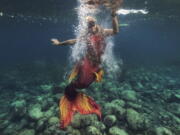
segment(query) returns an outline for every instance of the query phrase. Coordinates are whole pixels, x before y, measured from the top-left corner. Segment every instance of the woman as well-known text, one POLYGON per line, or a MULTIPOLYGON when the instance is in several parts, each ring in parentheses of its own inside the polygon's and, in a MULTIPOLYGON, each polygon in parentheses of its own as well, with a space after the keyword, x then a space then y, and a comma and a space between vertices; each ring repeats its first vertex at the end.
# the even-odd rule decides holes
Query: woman
MULTIPOLYGON (((75 112, 78 112, 82 114, 90 114, 94 113, 98 115, 100 119, 101 117, 101 113, 100 106, 90 97, 81 92, 78 92, 77 89, 81 89, 89 87, 90 84, 94 82, 94 81, 99 82, 101 81, 103 75, 103 71, 101 67, 101 58, 104 53, 106 46, 105 39, 107 36, 111 36, 118 33, 119 32, 119 28, 118 19, 116 13, 116 8, 112 7, 112 29, 105 29, 100 26, 101 25, 96 24, 96 20, 92 17, 89 16, 86 18, 88 27, 87 30, 88 31, 85 39, 86 41, 87 46, 87 50, 86 54, 82 58, 75 66, 69 78, 69 83, 65 90, 64 96, 61 98, 59 106, 60 106, 60 110, 61 128, 63 128, 67 127, 70 123, 72 119, 75 112)), ((61 42, 56 39, 51 40, 54 45, 71 45, 75 44, 77 40, 76 39, 72 39, 61 42)))

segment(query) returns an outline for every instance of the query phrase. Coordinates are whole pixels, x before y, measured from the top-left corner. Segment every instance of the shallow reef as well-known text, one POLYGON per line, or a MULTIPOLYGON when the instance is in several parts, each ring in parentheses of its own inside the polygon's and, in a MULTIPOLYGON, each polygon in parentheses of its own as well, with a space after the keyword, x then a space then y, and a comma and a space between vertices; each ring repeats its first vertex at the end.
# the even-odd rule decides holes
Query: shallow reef
MULTIPOLYGON (((22 77, 18 69, 14 69, 14 71, 0 73, 4 78, 3 82, 1 82, 0 93, 0 135, 180 135, 180 71, 178 66, 160 66, 152 67, 139 66, 128 68, 124 71, 123 80, 121 75, 115 79, 111 76, 105 77, 101 83, 94 83, 87 89, 82 91, 93 97, 102 108, 102 120, 98 120, 97 116, 93 114, 89 115, 84 115, 76 114, 71 124, 67 128, 66 130, 60 130, 59 125, 59 110, 58 105, 60 97, 63 95, 63 91, 66 85, 65 80, 60 83, 55 83, 42 76, 36 76, 35 81, 37 82, 32 81, 33 77, 22 77), (14 83, 12 87, 6 87, 10 80, 14 83), (28 87, 30 83, 31 87, 28 87), (19 87, 13 87, 17 85, 19 87)), ((59 75, 63 74, 58 71, 59 75)), ((45 69, 44 72, 48 73, 45 69)))

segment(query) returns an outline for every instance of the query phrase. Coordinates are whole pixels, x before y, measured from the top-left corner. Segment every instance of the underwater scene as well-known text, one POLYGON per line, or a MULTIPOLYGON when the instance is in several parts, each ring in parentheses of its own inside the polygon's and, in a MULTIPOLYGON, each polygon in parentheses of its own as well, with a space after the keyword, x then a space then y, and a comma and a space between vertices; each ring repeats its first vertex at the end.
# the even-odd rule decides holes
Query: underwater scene
POLYGON ((180 0, 65 0, 12 0, 1 0, 0 3, 0 135, 180 135, 180 0))

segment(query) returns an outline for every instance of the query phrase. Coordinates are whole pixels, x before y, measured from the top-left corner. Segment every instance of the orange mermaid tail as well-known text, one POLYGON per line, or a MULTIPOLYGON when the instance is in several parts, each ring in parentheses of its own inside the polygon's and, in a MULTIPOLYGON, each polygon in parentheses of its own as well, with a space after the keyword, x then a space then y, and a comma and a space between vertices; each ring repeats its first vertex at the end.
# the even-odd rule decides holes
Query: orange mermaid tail
POLYGON ((61 126, 60 126, 62 129, 67 127, 71 122, 73 118, 73 116, 75 112, 79 112, 81 114, 93 114, 93 113, 98 115, 101 120, 101 110, 98 104, 96 104, 94 100, 90 97, 84 94, 79 92, 78 94, 77 92, 76 98, 73 100, 69 100, 66 96, 66 95, 62 97, 59 104, 60 112, 61 126))

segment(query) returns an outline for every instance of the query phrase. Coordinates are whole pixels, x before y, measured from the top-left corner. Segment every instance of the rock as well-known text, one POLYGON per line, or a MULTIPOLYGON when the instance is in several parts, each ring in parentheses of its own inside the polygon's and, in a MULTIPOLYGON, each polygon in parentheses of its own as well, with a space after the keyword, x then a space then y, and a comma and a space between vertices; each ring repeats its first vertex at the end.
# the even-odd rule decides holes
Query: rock
POLYGON ((52 93, 55 94, 63 93, 62 92, 63 90, 64 89, 59 86, 54 86, 52 89, 52 93))
POLYGON ((168 129, 164 127, 157 127, 155 130, 155 135, 173 135, 173 133, 168 129))
POLYGON ((129 127, 134 130, 144 130, 146 127, 145 122, 145 118, 140 114, 134 110, 132 109, 127 109, 127 112, 126 117, 129 127))
POLYGON ((7 117, 8 114, 6 113, 1 113, 0 115, 0 119, 7 117))
MULTIPOLYGON (((70 135, 66 133, 68 132, 64 130, 65 131, 61 130, 60 131, 59 124, 55 124, 53 125, 49 125, 42 131, 40 132, 44 134, 42 135, 70 135)), ((37 134, 39 135, 39 133, 37 134)), ((68 127, 69 127, 69 126, 68 125, 68 127)))
POLYGON ((18 124, 21 129, 22 129, 26 126, 28 125, 28 121, 24 118, 25 119, 21 119, 20 124, 18 124))
POLYGON ((44 102, 44 98, 41 96, 37 96, 36 98, 37 102, 44 102))
POLYGON ((48 110, 53 107, 56 103, 54 102, 53 98, 45 97, 41 103, 40 101, 42 110, 45 110, 43 111, 48 110))
POLYGON ((42 110, 44 110, 44 111, 49 109, 50 106, 46 100, 46 98, 42 99, 45 100, 41 102, 40 101, 42 110))
POLYGON ((125 82, 121 83, 119 87, 121 88, 121 91, 124 91, 125 89, 128 90, 132 89, 131 85, 129 83, 125 82))
POLYGON ((179 117, 180 117, 180 104, 178 103, 173 103, 168 106, 168 110, 174 114, 175 115, 179 117))
POLYGON ((105 107, 106 112, 105 110, 105 115, 113 115, 118 116, 116 117, 120 120, 124 118, 125 113, 125 109, 120 106, 117 106, 119 105, 112 102, 110 103, 106 103, 104 109, 105 107))
POLYGON ((176 117, 176 116, 172 114, 171 116, 175 123, 178 123, 176 124, 180 125, 180 117, 176 117))
POLYGON ((45 91, 49 91, 54 87, 50 84, 43 84, 45 85, 41 85, 40 88, 45 91))
POLYGON ((57 117, 51 117, 48 121, 49 126, 50 125, 54 125, 59 123, 59 118, 57 117))
POLYGON ((95 115, 81 115, 79 113, 75 114, 75 115, 73 119, 71 124, 73 128, 83 128, 89 126, 95 121, 97 121, 97 116, 95 115))
POLYGON ((101 131, 103 131, 107 128, 106 127, 102 122, 98 121, 94 121, 91 125, 95 127, 101 131))
POLYGON ((142 105, 137 103, 129 102, 127 102, 127 106, 130 108, 134 108, 134 109, 138 110, 142 108, 142 105))
POLYGON ((109 81, 108 81, 104 84, 104 88, 109 89, 111 89, 113 87, 113 83, 109 81))
MULTIPOLYGON (((71 125, 73 126, 71 127, 77 128, 81 128, 82 124, 82 122, 83 116, 78 113, 74 115, 71 125)), ((89 124, 90 124, 90 123, 89 122, 89 124)))
POLYGON ((4 134, 7 135, 11 135, 15 134, 15 131, 18 130, 19 130, 19 126, 16 124, 11 123, 4 129, 2 130, 4 130, 4 134))
POLYGON ((62 96, 62 94, 55 94, 53 98, 56 103, 59 103, 59 101, 62 96))
POLYGON ((128 135, 128 133, 124 130, 117 127, 111 127, 109 130, 109 135, 128 135))
POLYGON ((103 134, 99 131, 101 130, 99 130, 95 127, 93 126, 89 126, 89 128, 88 126, 86 130, 87 134, 88 135, 101 135, 103 134))
POLYGON ((44 113, 44 117, 49 118, 53 116, 54 116, 54 114, 51 108, 50 110, 49 110, 44 113))
POLYGON ((29 108, 28 113, 30 118, 34 120, 38 120, 43 117, 43 112, 41 110, 41 106, 38 104, 34 105, 33 106, 29 108))
POLYGON ((144 86, 140 83, 142 82, 137 82, 137 88, 140 89, 144 89, 144 86))
POLYGON ((7 120, 0 120, 1 125, 0 123, 0 129, 4 129, 11 123, 7 120))
POLYGON ((117 120, 115 115, 107 115, 108 116, 105 116, 104 120, 105 126, 106 124, 109 128, 110 127, 115 124, 116 120, 117 120))
POLYGON ((171 96, 168 100, 168 102, 171 102, 180 103, 180 94, 176 93, 177 94, 174 93, 172 94, 171 95, 171 96))
POLYGON ((38 121, 36 125, 36 130, 39 131, 43 131, 46 127, 47 124, 46 119, 42 119, 38 120, 38 121))
POLYGON ((124 101, 119 99, 116 99, 111 102, 112 103, 118 106, 124 107, 125 106, 125 102, 124 101))
POLYGON ((33 130, 36 125, 36 122, 29 122, 28 125, 29 128, 33 128, 33 130))
POLYGON ((35 130, 31 129, 24 129, 24 130, 19 132, 18 135, 35 135, 35 130))
POLYGON ((135 91, 129 90, 125 90, 127 91, 123 91, 122 90, 121 95, 124 100, 131 101, 137 101, 137 95, 135 91))
POLYGON ((58 86, 62 87, 60 88, 63 89, 67 86, 67 82, 63 82, 58 86))
POLYGON ((68 135, 81 135, 80 131, 78 129, 68 128, 68 135))
POLYGON ((18 100, 14 102, 11 104, 11 106, 13 110, 11 111, 13 111, 13 115, 16 115, 13 117, 17 117, 17 116, 21 117, 26 114, 26 110, 27 112, 26 107, 26 101, 24 100, 18 100))

